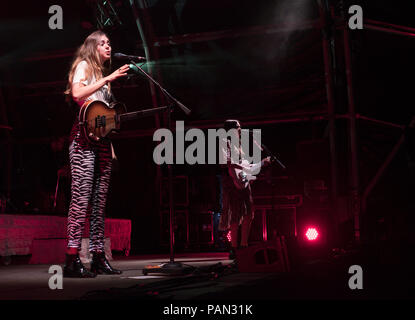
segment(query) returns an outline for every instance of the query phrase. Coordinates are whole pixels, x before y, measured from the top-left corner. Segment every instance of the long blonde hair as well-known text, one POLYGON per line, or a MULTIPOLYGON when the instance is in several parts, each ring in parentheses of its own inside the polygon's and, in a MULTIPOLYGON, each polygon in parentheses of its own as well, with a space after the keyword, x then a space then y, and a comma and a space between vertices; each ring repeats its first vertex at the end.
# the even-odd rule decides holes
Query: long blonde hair
MULTIPOLYGON (((84 80, 91 79, 93 74, 96 80, 100 79, 104 76, 108 74, 111 64, 111 58, 104 63, 101 62, 97 48, 100 38, 103 36, 109 37, 102 31, 98 30, 89 35, 85 40, 83 44, 78 48, 74 57, 68 76, 68 81, 66 89, 64 93, 67 95, 67 100, 70 100, 72 92, 72 83, 75 71, 77 66, 81 61, 85 60, 88 64, 88 68, 86 72, 86 79, 81 79, 84 80)), ((108 84, 108 89, 110 93, 110 84, 108 84)))

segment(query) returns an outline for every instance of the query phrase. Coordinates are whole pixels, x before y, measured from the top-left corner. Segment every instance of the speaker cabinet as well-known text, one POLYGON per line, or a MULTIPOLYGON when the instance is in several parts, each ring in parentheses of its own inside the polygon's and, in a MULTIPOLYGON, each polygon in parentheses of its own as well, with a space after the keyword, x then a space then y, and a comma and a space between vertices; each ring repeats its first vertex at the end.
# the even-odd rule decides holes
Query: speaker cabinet
MULTIPOLYGON (((174 221, 173 225, 174 233, 174 241, 175 245, 182 246, 187 246, 189 243, 189 234, 188 211, 186 210, 174 210, 174 221)), ((161 215, 161 244, 166 245, 170 243, 170 215, 169 211, 163 211, 161 215)))
POLYGON ((239 271, 243 272, 252 273, 250 272, 261 273, 289 272, 290 266, 284 237, 278 237, 274 240, 260 243, 254 246, 242 249, 236 250, 236 257, 239 271))
POLYGON ((254 219, 251 226, 249 241, 251 243, 273 240, 276 236, 297 237, 297 207, 273 208, 256 206, 254 219))
POLYGON ((190 226, 190 241, 196 244, 209 244, 209 245, 214 243, 214 223, 213 218, 214 212, 203 212, 201 213, 191 213, 189 218, 190 226))

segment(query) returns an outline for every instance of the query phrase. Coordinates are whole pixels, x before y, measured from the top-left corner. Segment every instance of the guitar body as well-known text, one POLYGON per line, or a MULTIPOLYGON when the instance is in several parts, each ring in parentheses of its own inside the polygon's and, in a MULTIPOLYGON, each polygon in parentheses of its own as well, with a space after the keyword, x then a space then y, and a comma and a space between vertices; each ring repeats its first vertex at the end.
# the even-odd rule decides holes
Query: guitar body
MULTIPOLYGON (((235 185, 238 189, 243 190, 247 188, 251 182, 252 181, 256 180, 256 176, 248 173, 243 170, 245 169, 240 169, 234 168, 236 169, 230 169, 235 171, 234 172, 231 176, 233 177, 233 180, 235 185)), ((251 165, 247 160, 242 160, 241 164, 240 165, 245 168, 249 168, 251 165)))
POLYGON ((119 103, 110 106, 105 102, 98 100, 89 100, 84 103, 79 112, 79 121, 82 125, 82 131, 87 140, 92 143, 96 143, 104 139, 107 139, 112 132, 118 132, 120 129, 120 123, 119 116, 127 111, 126 110, 125 104, 119 103))

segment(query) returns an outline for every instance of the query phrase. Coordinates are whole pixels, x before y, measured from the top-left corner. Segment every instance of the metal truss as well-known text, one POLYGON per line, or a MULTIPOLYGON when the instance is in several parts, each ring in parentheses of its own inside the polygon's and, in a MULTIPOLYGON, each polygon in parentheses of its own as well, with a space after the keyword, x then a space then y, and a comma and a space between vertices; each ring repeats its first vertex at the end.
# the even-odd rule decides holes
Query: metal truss
POLYGON ((96 0, 95 2, 96 18, 97 28, 100 29, 108 29, 115 28, 122 25, 122 22, 118 16, 116 11, 112 5, 110 0, 96 0))

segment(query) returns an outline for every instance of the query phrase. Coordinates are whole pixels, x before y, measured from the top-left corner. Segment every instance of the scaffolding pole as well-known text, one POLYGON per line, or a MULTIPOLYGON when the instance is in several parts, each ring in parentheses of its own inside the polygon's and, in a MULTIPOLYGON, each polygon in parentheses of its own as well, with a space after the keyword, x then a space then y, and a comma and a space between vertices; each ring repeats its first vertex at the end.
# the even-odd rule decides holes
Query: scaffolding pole
POLYGON ((4 175, 5 179, 4 183, 5 193, 5 200, 4 207, 0 208, 1 210, 5 210, 7 208, 7 204, 11 198, 12 162, 13 164, 12 157, 12 153, 13 149, 12 142, 12 137, 10 133, 12 128, 8 123, 7 110, 1 86, 0 87, 0 101, 1 119, 4 124, 0 126, 0 130, 5 131, 6 140, 6 144, 5 148, 6 150, 4 160, 7 163, 4 167, 4 175))
POLYGON ((348 125, 350 170, 350 194, 351 208, 353 217, 354 233, 354 240, 356 244, 359 244, 361 240, 360 225, 361 214, 360 205, 360 198, 361 198, 359 182, 359 175, 358 146, 356 128, 356 114, 354 92, 353 82, 351 45, 350 40, 349 28, 346 20, 343 16, 343 43, 345 63, 345 68, 347 84, 348 112, 348 125))
POLYGON ((338 181, 337 164, 336 135, 336 125, 335 104, 333 67, 334 61, 334 33, 333 35, 334 29, 331 23, 332 19, 330 9, 326 0, 318 0, 321 23, 322 23, 322 41, 324 61, 327 101, 328 124, 329 132, 330 160, 331 195, 332 221, 334 224, 333 240, 337 242, 336 235, 338 235, 337 229, 338 227, 338 190, 337 185, 338 181))

